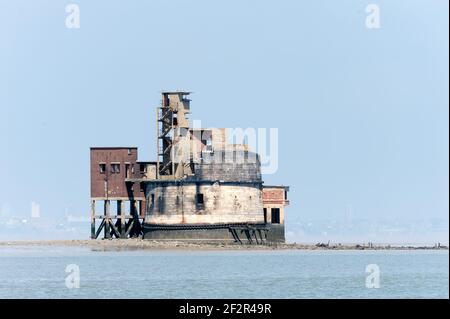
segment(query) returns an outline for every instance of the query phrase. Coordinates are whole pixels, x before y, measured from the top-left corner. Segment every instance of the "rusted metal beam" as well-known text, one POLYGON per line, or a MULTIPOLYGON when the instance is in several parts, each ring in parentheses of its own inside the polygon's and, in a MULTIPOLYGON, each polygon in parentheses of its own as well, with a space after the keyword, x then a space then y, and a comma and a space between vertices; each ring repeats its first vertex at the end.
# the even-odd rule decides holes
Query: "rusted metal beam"
POLYGON ((125 238, 126 237, 130 234, 130 232, 132 229, 134 224, 134 220, 132 218, 129 224, 128 228, 125 234, 125 238))
POLYGON ((100 225, 95 234, 95 239, 97 239, 105 224, 105 219, 103 219, 100 225))
MULTIPOLYGON (((119 219, 122 217, 119 215, 109 215, 109 219, 119 219)), ((95 219, 103 219, 106 217, 103 215, 97 215, 96 214, 95 219)), ((129 219, 133 218, 133 215, 125 215, 126 220, 127 219, 129 219)))
POLYGON ((119 231, 110 219, 109 218, 108 222, 112 230, 111 233, 114 233, 116 237, 117 238, 121 238, 120 232, 119 231))

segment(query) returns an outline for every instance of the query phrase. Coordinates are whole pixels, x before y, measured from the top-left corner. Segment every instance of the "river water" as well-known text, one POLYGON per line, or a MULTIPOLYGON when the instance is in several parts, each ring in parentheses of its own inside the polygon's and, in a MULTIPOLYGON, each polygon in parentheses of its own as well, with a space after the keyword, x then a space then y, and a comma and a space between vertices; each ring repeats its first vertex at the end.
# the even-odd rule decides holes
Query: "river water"
POLYGON ((0 298, 449 298, 449 251, 414 250, 406 251, 306 251, 294 250, 272 251, 201 251, 179 250, 93 251, 86 247, 58 246, 0 247, 0 298))

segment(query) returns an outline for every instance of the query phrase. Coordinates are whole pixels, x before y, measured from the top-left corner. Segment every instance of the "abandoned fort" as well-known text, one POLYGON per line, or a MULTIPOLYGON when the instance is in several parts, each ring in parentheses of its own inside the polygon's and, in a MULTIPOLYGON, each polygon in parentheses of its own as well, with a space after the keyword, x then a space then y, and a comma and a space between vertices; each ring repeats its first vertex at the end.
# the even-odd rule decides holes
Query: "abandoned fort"
POLYGON ((156 161, 138 161, 138 149, 134 147, 94 147, 90 148, 91 200, 91 238, 121 238, 140 237, 155 240, 170 240, 249 243, 260 244, 267 242, 285 242, 284 217, 285 206, 289 204, 287 198, 288 186, 264 186, 261 174, 260 156, 246 144, 228 144, 226 129, 191 127, 189 121, 190 107, 189 92, 175 92, 162 92, 161 104, 157 108, 157 152, 156 161))

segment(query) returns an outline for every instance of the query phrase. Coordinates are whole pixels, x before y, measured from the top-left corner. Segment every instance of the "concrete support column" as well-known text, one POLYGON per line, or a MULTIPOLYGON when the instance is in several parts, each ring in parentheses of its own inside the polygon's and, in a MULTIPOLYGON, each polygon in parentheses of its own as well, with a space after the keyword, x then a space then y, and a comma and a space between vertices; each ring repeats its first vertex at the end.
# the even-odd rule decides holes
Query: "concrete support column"
POLYGON ((135 200, 130 200, 130 212, 132 216, 135 216, 137 213, 136 205, 137 201, 135 200))
POLYGON ((91 200, 91 239, 95 239, 95 200, 91 200))
POLYGON ((105 225, 104 234, 104 238, 109 239, 111 238, 110 229, 110 200, 105 200, 104 203, 104 215, 105 225))
MULTIPOLYGON (((142 202, 143 206, 143 211, 142 216, 144 219, 147 209, 147 201, 145 198, 142 202)), ((181 201, 182 203, 182 198, 181 201)))
POLYGON ((144 201, 143 200, 139 200, 139 218, 143 217, 143 210, 144 204, 143 206, 144 201))
POLYGON ((123 200, 119 200, 117 206, 118 204, 118 210, 120 211, 121 229, 121 238, 125 238, 126 228, 126 216, 125 203, 123 200))
POLYGON ((130 203, 130 209, 133 220, 133 227, 131 231, 130 232, 130 237, 136 237, 137 224, 139 221, 137 206, 138 201, 136 200, 131 200, 130 203))

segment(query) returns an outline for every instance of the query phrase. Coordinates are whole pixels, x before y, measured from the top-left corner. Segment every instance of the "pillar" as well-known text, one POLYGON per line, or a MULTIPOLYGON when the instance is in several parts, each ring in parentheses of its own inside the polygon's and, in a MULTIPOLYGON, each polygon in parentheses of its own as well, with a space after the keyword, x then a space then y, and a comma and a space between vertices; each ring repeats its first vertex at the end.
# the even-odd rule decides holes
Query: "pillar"
POLYGON ((105 239, 109 239, 111 238, 110 229, 110 202, 109 200, 105 200, 104 203, 104 218, 105 222, 104 237, 105 239))
POLYGON ((95 232, 96 234, 95 225, 95 200, 91 200, 91 239, 95 239, 95 232))
POLYGON ((137 224, 139 223, 138 215, 137 206, 138 201, 133 199, 134 200, 130 200, 130 209, 132 217, 134 222, 133 224, 133 228, 130 232, 130 237, 136 237, 137 224))
POLYGON ((119 212, 120 212, 121 230, 121 238, 125 238, 126 228, 126 216, 125 203, 123 200, 119 200, 117 204, 119 212))

